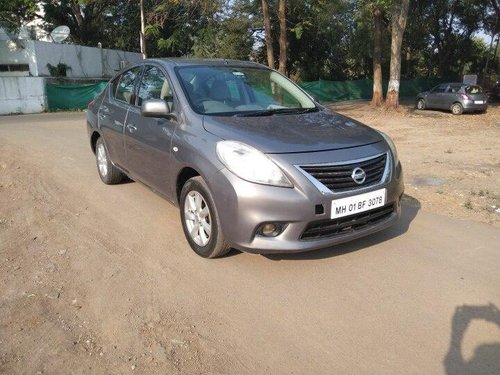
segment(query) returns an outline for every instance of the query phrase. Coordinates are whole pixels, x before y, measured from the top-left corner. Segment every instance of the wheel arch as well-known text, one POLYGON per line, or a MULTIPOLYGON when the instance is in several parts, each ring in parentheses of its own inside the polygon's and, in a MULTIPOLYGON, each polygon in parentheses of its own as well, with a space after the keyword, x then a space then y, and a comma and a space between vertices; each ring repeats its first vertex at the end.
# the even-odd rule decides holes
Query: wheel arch
POLYGON ((101 135, 98 131, 94 130, 90 137, 90 143, 92 151, 95 155, 96 151, 96 145, 97 141, 101 136, 101 135))
POLYGON ((176 185, 176 193, 175 195, 177 203, 180 205, 180 197, 182 189, 184 185, 190 178, 202 175, 195 169, 191 167, 185 166, 187 167, 182 168, 178 174, 177 176, 176 185))

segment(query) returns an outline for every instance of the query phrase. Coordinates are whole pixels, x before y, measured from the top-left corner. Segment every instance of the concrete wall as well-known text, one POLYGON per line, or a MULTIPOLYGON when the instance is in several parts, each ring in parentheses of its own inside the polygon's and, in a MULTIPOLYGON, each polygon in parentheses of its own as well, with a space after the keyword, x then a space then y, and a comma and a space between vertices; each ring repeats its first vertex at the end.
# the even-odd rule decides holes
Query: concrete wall
POLYGON ((62 62, 68 66, 67 77, 79 79, 96 79, 109 78, 114 75, 116 71, 120 70, 120 61, 131 63, 142 61, 141 54, 116 50, 82 46, 70 44, 59 44, 41 41, 25 40, 3 40, 0 34, 0 64, 7 64, 11 65, 24 64, 29 65, 29 73, 30 77, 24 77, 28 72, 0 72, 0 114, 25 113, 34 113, 43 112, 47 107, 47 100, 45 92, 45 78, 50 76, 47 64, 56 65, 62 62))
POLYGON ((28 40, 19 40, 15 41, 5 40, 0 40, 0 64, 29 64, 31 76, 51 76, 46 64, 56 65, 60 63, 66 64, 69 68, 66 75, 71 78, 108 78, 114 75, 114 73, 120 69, 120 61, 125 61, 131 63, 138 62, 142 60, 141 54, 117 50, 96 48, 70 44, 59 44, 47 42, 28 40))
POLYGON ((50 76, 47 65, 49 63, 54 66, 62 62, 70 67, 67 71, 67 76, 73 78, 95 78, 110 77, 114 75, 116 71, 120 70, 120 61, 134 62, 138 62, 142 60, 141 54, 116 50, 106 49, 69 44, 58 44, 46 42, 36 41, 34 43, 37 68, 39 76, 50 76))
POLYGON ((45 79, 41 77, 0 77, 0 115, 18 113, 36 113, 43 112, 46 108, 45 79))
MULTIPOLYGON (((38 76, 38 68, 35 56, 34 40, 18 40, 14 41, 8 40, 0 40, 0 64, 28 64, 30 69, 30 74, 33 76, 38 76)), ((19 75, 25 75, 25 72, 20 72, 19 75)), ((1 75, 7 75, 5 73, 1 75)))

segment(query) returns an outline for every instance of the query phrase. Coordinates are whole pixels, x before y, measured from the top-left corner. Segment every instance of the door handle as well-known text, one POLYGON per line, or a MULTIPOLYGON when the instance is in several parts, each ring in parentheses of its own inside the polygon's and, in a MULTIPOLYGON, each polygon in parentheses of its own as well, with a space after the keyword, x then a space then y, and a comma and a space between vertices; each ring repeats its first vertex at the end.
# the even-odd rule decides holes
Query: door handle
POLYGON ((134 133, 137 129, 137 127, 135 127, 135 126, 131 124, 127 124, 126 126, 130 133, 134 133))

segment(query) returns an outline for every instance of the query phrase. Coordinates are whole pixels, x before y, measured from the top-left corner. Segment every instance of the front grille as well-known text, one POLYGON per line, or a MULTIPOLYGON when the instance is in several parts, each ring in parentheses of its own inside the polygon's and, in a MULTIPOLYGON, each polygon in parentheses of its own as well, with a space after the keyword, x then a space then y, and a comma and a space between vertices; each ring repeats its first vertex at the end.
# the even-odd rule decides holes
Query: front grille
POLYGON ((323 220, 310 223, 305 230, 300 238, 302 240, 306 240, 321 239, 347 233, 352 233, 383 221, 389 217, 394 211, 394 205, 390 204, 373 210, 336 219, 323 220))
POLYGON ((340 165, 334 165, 300 166, 300 168, 309 174, 333 192, 339 192, 372 186, 380 182, 384 174, 387 159, 387 155, 384 154, 377 157, 359 162, 340 165), (361 184, 357 184, 351 177, 354 168, 357 167, 362 168, 366 174, 366 180, 361 184))

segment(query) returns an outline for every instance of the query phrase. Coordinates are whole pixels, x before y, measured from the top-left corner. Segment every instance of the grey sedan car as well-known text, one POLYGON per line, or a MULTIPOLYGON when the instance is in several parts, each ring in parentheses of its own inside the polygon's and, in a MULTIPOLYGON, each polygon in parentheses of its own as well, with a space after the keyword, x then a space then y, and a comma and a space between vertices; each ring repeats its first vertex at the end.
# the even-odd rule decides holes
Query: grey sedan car
POLYGON ((223 255, 231 248, 257 253, 301 252, 327 247, 373 233, 388 227, 396 221, 400 214, 403 185, 402 168, 393 142, 383 133, 322 107, 298 86, 277 72, 259 64, 249 62, 222 60, 150 59, 122 71, 111 80, 104 91, 90 104, 87 113, 87 125, 91 149, 96 154, 97 171, 105 184, 118 184, 125 175, 146 185, 179 207, 182 226, 188 242, 193 250, 201 256, 211 258, 223 255))
POLYGON ((457 83, 445 83, 437 86, 428 91, 417 94, 416 108, 420 110, 429 109, 435 109, 450 110, 454 115, 459 115, 465 112, 486 112, 488 103, 488 96, 483 91, 482 86, 457 83))

